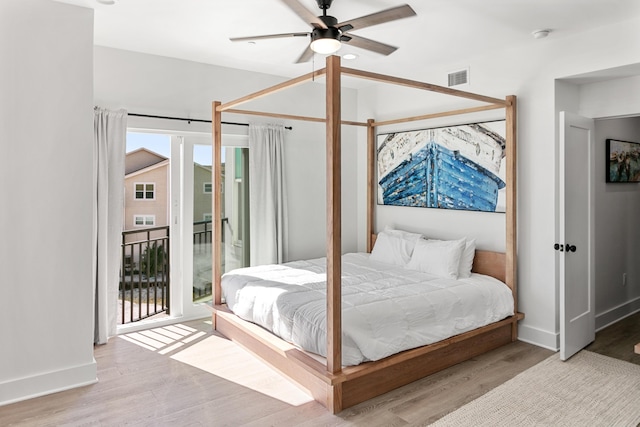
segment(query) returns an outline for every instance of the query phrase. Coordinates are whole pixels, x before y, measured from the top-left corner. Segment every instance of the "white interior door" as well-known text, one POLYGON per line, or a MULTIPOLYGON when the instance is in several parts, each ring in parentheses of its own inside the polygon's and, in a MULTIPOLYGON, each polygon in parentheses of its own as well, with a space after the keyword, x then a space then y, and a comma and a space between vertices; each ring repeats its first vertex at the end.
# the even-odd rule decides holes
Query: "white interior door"
POLYGON ((560 169, 559 232, 558 240, 555 246, 559 257, 560 354, 561 360, 566 360, 593 341, 595 337, 595 301, 593 243, 594 229, 594 207, 592 197, 594 173, 594 120, 564 112, 560 112, 560 134, 559 165, 560 169))

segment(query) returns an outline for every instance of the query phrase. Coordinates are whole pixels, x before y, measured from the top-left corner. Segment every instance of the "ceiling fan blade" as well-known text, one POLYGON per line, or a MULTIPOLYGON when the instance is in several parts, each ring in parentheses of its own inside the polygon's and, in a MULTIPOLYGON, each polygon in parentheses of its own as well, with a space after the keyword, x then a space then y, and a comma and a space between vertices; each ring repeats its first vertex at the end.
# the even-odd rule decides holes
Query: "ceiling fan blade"
POLYGON ((316 28, 327 29, 327 25, 318 17, 316 16, 299 2, 298 0, 280 0, 284 3, 292 10, 301 18, 306 22, 316 28))
POLYGON ((267 39, 281 38, 296 37, 308 37, 311 33, 285 33, 281 34, 264 35, 258 36, 238 37, 230 38, 230 41, 234 42, 245 41, 251 41, 267 39))
POLYGON ((311 46, 307 46, 306 50, 301 55, 296 62, 297 63, 302 63, 307 62, 313 57, 314 53, 314 51, 309 47, 311 46))
POLYGON ((346 31, 355 30, 387 22, 414 16, 416 15, 416 12, 407 4, 392 8, 379 12, 364 16, 340 23, 334 26, 344 32, 346 31))
POLYGON ((344 34, 343 37, 344 37, 343 42, 356 47, 368 50, 384 55, 388 55, 394 52, 398 48, 393 46, 362 37, 351 34, 344 34), (346 39, 348 36, 349 40, 346 39))

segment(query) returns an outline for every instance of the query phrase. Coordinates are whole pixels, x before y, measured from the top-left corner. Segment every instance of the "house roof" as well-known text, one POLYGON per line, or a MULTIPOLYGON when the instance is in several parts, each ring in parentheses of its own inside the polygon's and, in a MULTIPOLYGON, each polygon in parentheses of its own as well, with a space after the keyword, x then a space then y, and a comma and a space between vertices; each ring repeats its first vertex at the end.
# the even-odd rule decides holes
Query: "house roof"
POLYGON ((125 154, 125 175, 129 175, 133 173, 157 164, 167 160, 168 158, 146 148, 142 147, 125 154))

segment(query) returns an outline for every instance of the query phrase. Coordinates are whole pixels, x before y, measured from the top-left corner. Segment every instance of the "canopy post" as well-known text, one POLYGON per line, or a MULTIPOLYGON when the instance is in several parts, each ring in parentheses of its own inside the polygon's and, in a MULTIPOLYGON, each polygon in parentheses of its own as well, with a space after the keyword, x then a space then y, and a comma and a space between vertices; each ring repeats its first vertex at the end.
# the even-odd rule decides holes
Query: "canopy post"
MULTIPOLYGON (((506 283, 512 289, 514 301, 514 313, 518 313, 517 274, 517 189, 517 175, 516 171, 517 159, 516 141, 517 135, 517 124, 516 96, 512 95, 506 97, 507 104, 505 113, 506 123, 506 181, 508 184, 506 190, 506 270, 506 283)), ((512 329, 512 341, 517 340, 517 316, 514 316, 514 323, 512 329)))
POLYGON ((327 306, 326 314, 327 330, 327 370, 331 373, 336 373, 340 371, 342 366, 342 336, 341 313, 341 154, 341 101, 340 56, 329 56, 326 60, 326 126, 327 208, 327 306))
POLYGON ((376 148, 375 143, 375 128, 373 119, 369 119, 367 122, 367 200, 367 207, 366 250, 370 253, 373 248, 373 241, 372 236, 374 232, 374 217, 376 198, 375 171, 375 163, 376 159, 375 152, 376 148))
POLYGON ((222 233, 221 202, 222 182, 221 163, 222 133, 221 112, 219 108, 221 104, 219 101, 213 101, 212 106, 213 148, 212 151, 212 184, 213 188, 212 207, 213 218, 212 231, 212 267, 213 289, 213 302, 216 306, 221 304, 221 282, 222 268, 221 264, 222 252, 222 233))

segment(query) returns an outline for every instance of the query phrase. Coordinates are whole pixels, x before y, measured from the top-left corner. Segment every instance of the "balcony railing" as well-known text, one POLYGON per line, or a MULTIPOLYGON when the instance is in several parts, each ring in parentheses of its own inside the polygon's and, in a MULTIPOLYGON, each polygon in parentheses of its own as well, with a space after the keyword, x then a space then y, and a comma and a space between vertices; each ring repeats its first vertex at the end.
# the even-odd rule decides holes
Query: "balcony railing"
MULTIPOLYGON (((211 264, 212 260, 212 221, 198 221, 193 223, 193 258, 194 262, 193 275, 193 301, 203 301, 209 298, 212 294, 211 264)), ((223 218, 223 225, 225 220, 223 218)))
POLYGON ((123 324, 138 321, 162 313, 169 313, 169 226, 162 226, 122 232, 120 283, 119 295, 120 313, 118 323, 123 324))
MULTIPOLYGON (((170 267, 169 248, 169 225, 136 230, 122 231, 119 303, 120 307, 118 319, 119 324, 135 322, 163 313, 169 314, 170 267)), ((211 262, 212 221, 194 221, 193 234, 194 275, 193 280, 193 301, 205 301, 212 296, 211 262)), ((222 224, 228 223, 228 218, 222 218, 222 224)), ((221 240, 225 241, 225 229, 221 240)))

